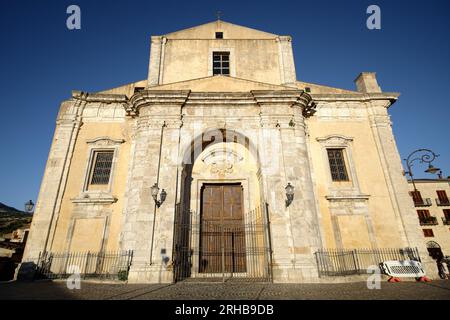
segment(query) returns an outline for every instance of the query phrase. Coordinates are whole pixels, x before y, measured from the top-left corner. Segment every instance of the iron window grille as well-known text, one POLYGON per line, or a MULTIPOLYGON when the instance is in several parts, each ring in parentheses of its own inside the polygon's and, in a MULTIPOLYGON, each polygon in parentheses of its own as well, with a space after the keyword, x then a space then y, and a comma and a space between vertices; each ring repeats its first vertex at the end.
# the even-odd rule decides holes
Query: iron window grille
POLYGON ((331 175, 333 181, 349 181, 347 170, 345 165, 345 161, 343 153, 343 149, 327 149, 331 175))
POLYGON ((213 75, 224 75, 229 76, 230 74, 230 53, 228 52, 213 52, 213 75))
POLYGON ((90 183, 92 185, 108 185, 111 173, 114 151, 97 151, 94 153, 93 164, 94 162, 90 183))

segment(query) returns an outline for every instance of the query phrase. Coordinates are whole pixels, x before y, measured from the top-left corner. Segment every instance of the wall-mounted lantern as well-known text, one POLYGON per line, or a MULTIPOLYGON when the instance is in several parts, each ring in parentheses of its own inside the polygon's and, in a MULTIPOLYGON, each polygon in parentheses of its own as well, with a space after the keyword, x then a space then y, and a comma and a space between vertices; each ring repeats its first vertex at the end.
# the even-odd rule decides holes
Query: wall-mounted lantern
POLYGON ((157 183, 155 183, 151 188, 151 194, 158 208, 160 207, 165 200, 167 195, 166 191, 163 188, 161 191, 160 196, 160 200, 156 199, 158 198, 159 190, 157 183))
POLYGON ((32 200, 27 201, 24 205, 25 211, 25 212, 30 213, 32 213, 34 208, 34 204, 32 200))
POLYGON ((292 202, 294 198, 294 194, 295 188, 289 182, 286 187, 285 186, 287 200, 286 201, 286 207, 288 207, 292 202))

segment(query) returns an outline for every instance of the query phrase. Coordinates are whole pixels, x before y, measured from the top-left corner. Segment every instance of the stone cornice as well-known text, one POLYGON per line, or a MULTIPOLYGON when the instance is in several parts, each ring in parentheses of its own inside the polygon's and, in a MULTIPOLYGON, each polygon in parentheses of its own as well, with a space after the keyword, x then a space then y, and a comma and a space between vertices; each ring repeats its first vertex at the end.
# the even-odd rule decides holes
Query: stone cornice
POLYGON ((364 194, 359 194, 357 195, 329 195, 325 196, 326 199, 330 201, 365 201, 369 199, 370 195, 364 194))
POLYGON ((115 203, 118 199, 115 197, 109 194, 85 194, 78 197, 69 199, 74 203, 83 204, 110 204, 115 203))
POLYGON ((72 98, 78 100, 90 102, 116 103, 127 103, 128 99, 126 95, 112 94, 94 93, 90 93, 79 91, 74 90, 73 92, 72 90, 72 98))
POLYGON ((244 105, 246 104, 251 105, 255 105, 255 101, 253 95, 247 92, 192 92, 186 102, 186 105, 226 105, 230 104, 237 105, 244 105))
POLYGON ((90 139, 86 140, 86 143, 100 146, 105 146, 118 145, 123 143, 126 141, 123 139, 115 139, 105 136, 101 136, 103 137, 99 137, 92 139, 90 139))
POLYGON ((294 107, 300 107, 304 117, 314 114, 315 104, 312 99, 311 95, 301 90, 282 90, 278 91, 268 90, 252 90, 251 92, 254 97, 256 101, 259 105, 270 105, 289 104, 294 107))
POLYGON ((143 90, 138 92, 131 97, 128 105, 126 106, 126 110, 129 115, 139 115, 139 109, 145 106, 153 104, 156 105, 177 106, 181 106, 185 104, 191 92, 190 90, 143 90))
POLYGON ((401 93, 391 92, 384 92, 382 93, 356 93, 352 94, 348 93, 338 94, 311 94, 312 99, 317 102, 320 101, 356 101, 365 102, 375 100, 388 100, 392 103, 388 104, 391 105, 397 100, 401 93))

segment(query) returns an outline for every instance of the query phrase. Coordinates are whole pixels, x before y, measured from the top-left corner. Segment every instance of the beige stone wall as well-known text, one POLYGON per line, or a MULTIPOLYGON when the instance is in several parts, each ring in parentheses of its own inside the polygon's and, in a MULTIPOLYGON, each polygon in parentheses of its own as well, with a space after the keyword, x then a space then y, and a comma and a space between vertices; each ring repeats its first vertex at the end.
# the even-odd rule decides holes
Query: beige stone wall
POLYGON ((230 51, 231 68, 230 72, 235 77, 276 84, 281 84, 279 68, 278 53, 278 46, 275 39, 269 40, 181 40, 169 39, 165 45, 164 66, 164 71, 161 84, 171 83, 205 77, 212 75, 212 51, 230 51))
POLYGON ((402 247, 406 245, 405 241, 401 238, 402 231, 393 209, 380 162, 380 156, 374 140, 367 112, 367 107, 364 103, 348 102, 324 102, 318 104, 316 114, 307 121, 309 137, 310 154, 317 197, 320 209, 325 247, 363 248, 372 247, 402 247), (326 151, 327 147, 344 148, 344 152, 347 170, 350 182, 333 182, 331 179, 326 151), (330 113, 333 109, 334 114, 330 113))
POLYGON ((212 64, 212 55, 214 51, 227 51, 230 55, 230 76, 240 78, 272 84, 289 84, 294 85, 296 78, 291 42, 291 38, 287 36, 279 36, 223 22, 217 21, 190 29, 180 31, 163 36, 154 36, 151 40, 151 48, 148 86, 153 86, 213 76, 212 64), (215 32, 223 32, 223 39, 215 39, 215 32))
MULTIPOLYGON (((55 232, 50 236, 49 250, 54 252, 67 251, 77 252, 82 251, 115 250, 119 250, 119 235, 121 231, 124 192, 126 184, 131 137, 129 131, 130 121, 124 121, 123 114, 117 113, 115 105, 103 105, 99 103, 88 103, 84 110, 84 121, 78 133, 72 156, 70 168, 64 194, 62 198, 61 205, 55 224, 55 232), (91 154, 93 150, 116 150, 112 174, 110 180, 110 185, 92 190, 86 187, 91 154)), ((123 106, 119 106, 123 111, 123 106)))

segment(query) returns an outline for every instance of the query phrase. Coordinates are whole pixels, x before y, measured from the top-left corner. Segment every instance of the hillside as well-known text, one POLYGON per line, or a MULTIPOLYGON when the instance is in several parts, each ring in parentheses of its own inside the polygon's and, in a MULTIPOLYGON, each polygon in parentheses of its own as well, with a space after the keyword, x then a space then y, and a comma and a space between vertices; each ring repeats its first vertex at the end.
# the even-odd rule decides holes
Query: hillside
POLYGON ((0 202, 0 235, 11 233, 12 231, 21 227, 26 224, 30 223, 32 219, 32 215, 8 206, 0 202))

